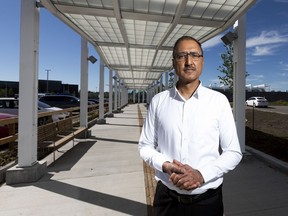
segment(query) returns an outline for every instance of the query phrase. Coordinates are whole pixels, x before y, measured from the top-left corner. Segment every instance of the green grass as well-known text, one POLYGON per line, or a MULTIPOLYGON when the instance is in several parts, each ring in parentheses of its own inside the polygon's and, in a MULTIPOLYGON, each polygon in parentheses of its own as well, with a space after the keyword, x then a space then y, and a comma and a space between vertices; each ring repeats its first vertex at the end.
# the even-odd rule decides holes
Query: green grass
POLYGON ((278 100, 280 101, 270 102, 269 101, 269 105, 280 106, 278 105, 283 106, 288 106, 288 101, 282 100, 278 100))

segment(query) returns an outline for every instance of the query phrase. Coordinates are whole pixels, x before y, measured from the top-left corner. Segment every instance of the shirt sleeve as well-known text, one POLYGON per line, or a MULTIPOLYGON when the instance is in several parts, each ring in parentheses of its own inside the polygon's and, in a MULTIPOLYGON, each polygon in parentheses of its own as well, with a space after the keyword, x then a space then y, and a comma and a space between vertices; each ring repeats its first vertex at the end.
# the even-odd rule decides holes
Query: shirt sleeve
POLYGON ((164 162, 169 160, 163 155, 163 154, 157 151, 157 98, 156 100, 155 97, 151 100, 143 126, 141 134, 139 141, 138 149, 140 154, 140 157, 150 166, 156 169, 157 170, 162 171, 162 166, 164 162))
POLYGON ((208 164, 205 165, 199 169, 206 183, 214 180, 222 176, 229 171, 234 169, 238 165, 242 158, 242 155, 238 138, 235 123, 230 105, 227 99, 225 98, 222 110, 220 111, 219 120, 219 139, 220 145, 222 152, 220 156, 214 161, 212 161, 208 164))

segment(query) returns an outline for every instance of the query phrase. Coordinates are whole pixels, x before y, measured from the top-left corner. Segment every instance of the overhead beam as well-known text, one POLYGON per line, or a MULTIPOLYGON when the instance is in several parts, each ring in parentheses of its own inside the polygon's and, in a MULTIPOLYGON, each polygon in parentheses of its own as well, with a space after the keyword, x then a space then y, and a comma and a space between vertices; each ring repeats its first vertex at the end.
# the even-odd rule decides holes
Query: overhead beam
POLYGON ((123 71, 140 72, 157 72, 161 73, 165 71, 167 71, 171 68, 169 67, 153 67, 152 69, 150 68, 138 66, 131 67, 133 68, 131 69, 126 65, 116 65, 110 64, 112 65, 108 65, 113 68, 117 71, 123 71))
MULTIPOLYGON (((144 82, 143 78, 132 78, 122 77, 122 79, 127 80, 143 80, 144 82)), ((159 79, 153 78, 148 78, 144 80, 150 81, 154 81, 159 79)))
MULTIPOLYGON (((117 47, 126 48, 126 45, 123 43, 103 42, 97 42, 100 48, 101 46, 104 47, 117 47)), ((129 48, 133 48, 137 49, 135 48, 142 49, 149 49, 153 50, 157 49, 157 46, 149 45, 130 44, 129 43, 129 48)), ((170 46, 163 46, 158 49, 160 50, 170 50, 173 48, 170 46)))
MULTIPOLYGON (((119 28, 123 39, 125 44, 127 54, 128 62, 130 70, 132 70, 131 64, 131 60, 130 53, 128 37, 125 30, 124 24, 123 24, 121 15, 120 8, 118 0, 114 0, 112 1, 113 5, 115 18, 116 18, 117 22, 119 28)), ((133 77, 133 74, 132 75, 133 77)))
MULTIPOLYGON (((64 13, 73 14, 87 15, 94 16, 110 17, 114 17, 114 11, 109 9, 92 8, 88 7, 83 7, 67 5, 55 4, 56 7, 64 13)), ((122 19, 125 19, 138 20, 155 22, 168 23, 172 23, 174 19, 175 21, 174 16, 173 16, 158 14, 139 13, 135 12, 123 11, 120 14, 122 19)), ((187 25, 192 25, 201 26, 212 27, 216 28, 222 26, 226 22, 220 21, 209 20, 192 18, 185 17, 187 18, 180 18, 178 23, 180 24, 187 25)), ((187 1, 184 5, 186 6, 187 1)))

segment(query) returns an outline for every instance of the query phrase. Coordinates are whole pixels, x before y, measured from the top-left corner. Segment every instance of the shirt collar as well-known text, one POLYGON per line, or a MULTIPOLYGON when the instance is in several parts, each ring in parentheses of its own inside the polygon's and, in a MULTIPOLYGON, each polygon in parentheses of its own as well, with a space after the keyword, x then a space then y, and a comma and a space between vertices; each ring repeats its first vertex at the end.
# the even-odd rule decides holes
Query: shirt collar
MULTIPOLYGON (((199 85, 194 93, 192 97, 195 97, 195 99, 199 99, 201 96, 202 95, 204 94, 203 89, 202 82, 200 81, 199 85)), ((171 89, 170 94, 171 92, 171 97, 175 99, 177 96, 181 98, 179 93, 175 85, 174 88, 171 89)))

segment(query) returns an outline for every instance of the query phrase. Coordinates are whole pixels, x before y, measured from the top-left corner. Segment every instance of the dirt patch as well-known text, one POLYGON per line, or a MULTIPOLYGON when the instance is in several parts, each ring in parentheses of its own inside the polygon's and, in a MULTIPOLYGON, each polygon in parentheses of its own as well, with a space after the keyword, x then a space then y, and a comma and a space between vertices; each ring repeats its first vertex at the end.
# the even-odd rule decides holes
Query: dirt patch
POLYGON ((283 161, 288 162, 288 115, 269 112, 259 110, 259 109, 253 111, 252 109, 246 109, 246 145, 250 146, 256 149, 279 159, 283 161))
POLYGON ((253 109, 246 109, 246 126, 252 129, 264 132, 264 133, 271 134, 277 137, 286 138, 287 140, 288 136, 288 116, 287 114, 283 114, 265 111, 264 107, 263 110, 259 109, 255 109, 253 113, 253 109))

